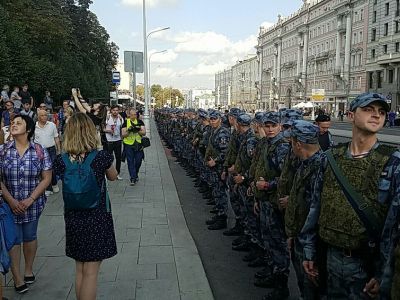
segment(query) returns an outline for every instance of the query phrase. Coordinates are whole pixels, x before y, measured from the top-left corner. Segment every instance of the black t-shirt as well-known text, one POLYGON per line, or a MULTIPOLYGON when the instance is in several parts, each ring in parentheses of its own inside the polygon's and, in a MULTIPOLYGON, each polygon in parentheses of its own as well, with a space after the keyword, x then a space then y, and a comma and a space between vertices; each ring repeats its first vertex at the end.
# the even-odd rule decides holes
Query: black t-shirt
MULTIPOLYGON (((136 126, 138 127, 143 126, 145 126, 144 122, 142 120, 138 119, 137 120, 138 122, 136 126)), ((122 128, 126 128, 127 126, 127 120, 125 120, 122 126, 122 128)), ((133 126, 133 122, 131 120, 131 126, 133 126)))
POLYGON ((102 118, 100 118, 95 115, 91 112, 88 112, 86 113, 88 117, 92 120, 95 126, 98 127, 102 125, 102 118))
POLYGON ((21 100, 22 104, 29 103, 31 102, 31 96, 29 92, 28 91, 24 92, 22 89, 19 93, 19 95, 22 99, 21 100))
POLYGON ((318 138, 321 149, 324 151, 328 150, 330 148, 330 144, 329 133, 327 132, 319 136, 319 138, 318 138))

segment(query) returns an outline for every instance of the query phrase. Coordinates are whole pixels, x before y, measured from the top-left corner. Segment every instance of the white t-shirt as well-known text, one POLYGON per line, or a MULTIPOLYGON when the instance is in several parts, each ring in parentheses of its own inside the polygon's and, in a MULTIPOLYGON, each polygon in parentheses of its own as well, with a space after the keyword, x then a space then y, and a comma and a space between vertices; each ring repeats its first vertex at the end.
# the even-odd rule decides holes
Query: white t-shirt
POLYGON ((106 128, 104 129, 108 130, 112 129, 114 133, 113 134, 106 132, 106 138, 108 142, 120 141, 121 139, 121 127, 123 123, 123 122, 122 118, 118 115, 115 119, 110 115, 106 120, 106 128))
POLYGON ((58 137, 58 132, 56 126, 53 122, 48 121, 43 128, 39 126, 38 122, 36 122, 34 142, 39 144, 43 146, 45 148, 49 148, 55 146, 55 138, 58 137))

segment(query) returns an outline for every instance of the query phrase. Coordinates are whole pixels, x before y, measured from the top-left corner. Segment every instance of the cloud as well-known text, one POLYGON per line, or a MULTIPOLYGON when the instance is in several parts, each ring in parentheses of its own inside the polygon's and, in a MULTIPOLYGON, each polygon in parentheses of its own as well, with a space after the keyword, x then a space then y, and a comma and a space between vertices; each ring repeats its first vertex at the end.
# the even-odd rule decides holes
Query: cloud
POLYGON ((264 27, 266 29, 273 26, 275 24, 272 22, 267 21, 263 22, 260 26, 260 27, 264 27))
MULTIPOLYGON (((169 6, 173 6, 177 4, 179 0, 146 0, 146 7, 150 7, 169 6)), ((124 5, 132 6, 137 7, 142 7, 143 3, 143 0, 123 0, 120 2, 124 5)))
POLYGON ((156 50, 153 50, 149 51, 148 57, 150 57, 150 55, 152 55, 151 57, 151 62, 158 63, 170 63, 174 61, 177 57, 178 56, 177 53, 174 52, 174 50, 170 49, 163 53, 158 53, 153 55, 152 54, 156 52, 156 50))
POLYGON ((169 40, 178 44, 175 49, 176 52, 181 53, 223 53, 225 49, 229 47, 231 43, 227 37, 221 34, 215 32, 210 31, 206 32, 185 32, 179 33, 171 38, 169 40))
POLYGON ((171 76, 176 73, 175 72, 173 69, 164 67, 159 67, 155 69, 154 75, 157 76, 163 76, 168 77, 166 76, 171 76))
POLYGON ((200 63, 194 67, 187 70, 183 72, 185 75, 205 75, 209 76, 213 75, 222 70, 228 67, 228 64, 224 63, 225 62, 218 61, 217 63, 211 64, 200 63))

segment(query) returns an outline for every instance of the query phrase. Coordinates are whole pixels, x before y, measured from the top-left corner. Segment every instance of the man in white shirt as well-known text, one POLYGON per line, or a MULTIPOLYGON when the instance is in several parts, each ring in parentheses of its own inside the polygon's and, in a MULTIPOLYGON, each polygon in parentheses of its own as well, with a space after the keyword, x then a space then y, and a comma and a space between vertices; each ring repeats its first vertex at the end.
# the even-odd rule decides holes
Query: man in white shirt
POLYGON ((122 117, 119 114, 119 108, 116 104, 110 108, 110 115, 106 119, 105 127, 104 131, 106 136, 107 142, 106 148, 112 155, 114 152, 116 164, 116 169, 118 173, 118 180, 122 180, 122 177, 120 177, 121 160, 122 146, 121 128, 124 122, 122 117))
MULTIPOLYGON (((61 147, 58 132, 56 126, 53 122, 48 122, 48 115, 46 110, 38 110, 38 121, 36 122, 34 142, 39 144, 46 148, 53 163, 55 159, 57 154, 61 153, 61 147)), ((53 172, 52 182, 46 190, 46 196, 51 195, 54 191, 55 193, 59 192, 59 188, 57 184, 57 180, 55 175, 53 172)))

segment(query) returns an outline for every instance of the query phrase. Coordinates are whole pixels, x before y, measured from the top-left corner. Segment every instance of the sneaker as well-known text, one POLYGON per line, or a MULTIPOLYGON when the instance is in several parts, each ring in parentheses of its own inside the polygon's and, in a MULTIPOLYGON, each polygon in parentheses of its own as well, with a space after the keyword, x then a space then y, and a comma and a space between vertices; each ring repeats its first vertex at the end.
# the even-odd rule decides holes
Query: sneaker
POLYGON ((45 196, 47 197, 53 194, 53 192, 51 191, 45 191, 45 196))
POLYGON ((130 185, 133 186, 134 186, 136 182, 135 179, 132 178, 130 181, 130 185))
POLYGON ((117 177, 117 180, 123 180, 123 179, 119 174, 117 177))
POLYGON ((22 294, 28 291, 29 289, 27 285, 28 284, 24 284, 18 287, 14 285, 14 288, 17 293, 22 294))
POLYGON ((27 284, 32 284, 34 283, 36 279, 34 274, 30 275, 32 276, 24 276, 24 282, 27 284))
POLYGON ((53 193, 58 193, 60 190, 58 186, 59 185, 54 185, 53 187, 52 185, 53 193))

